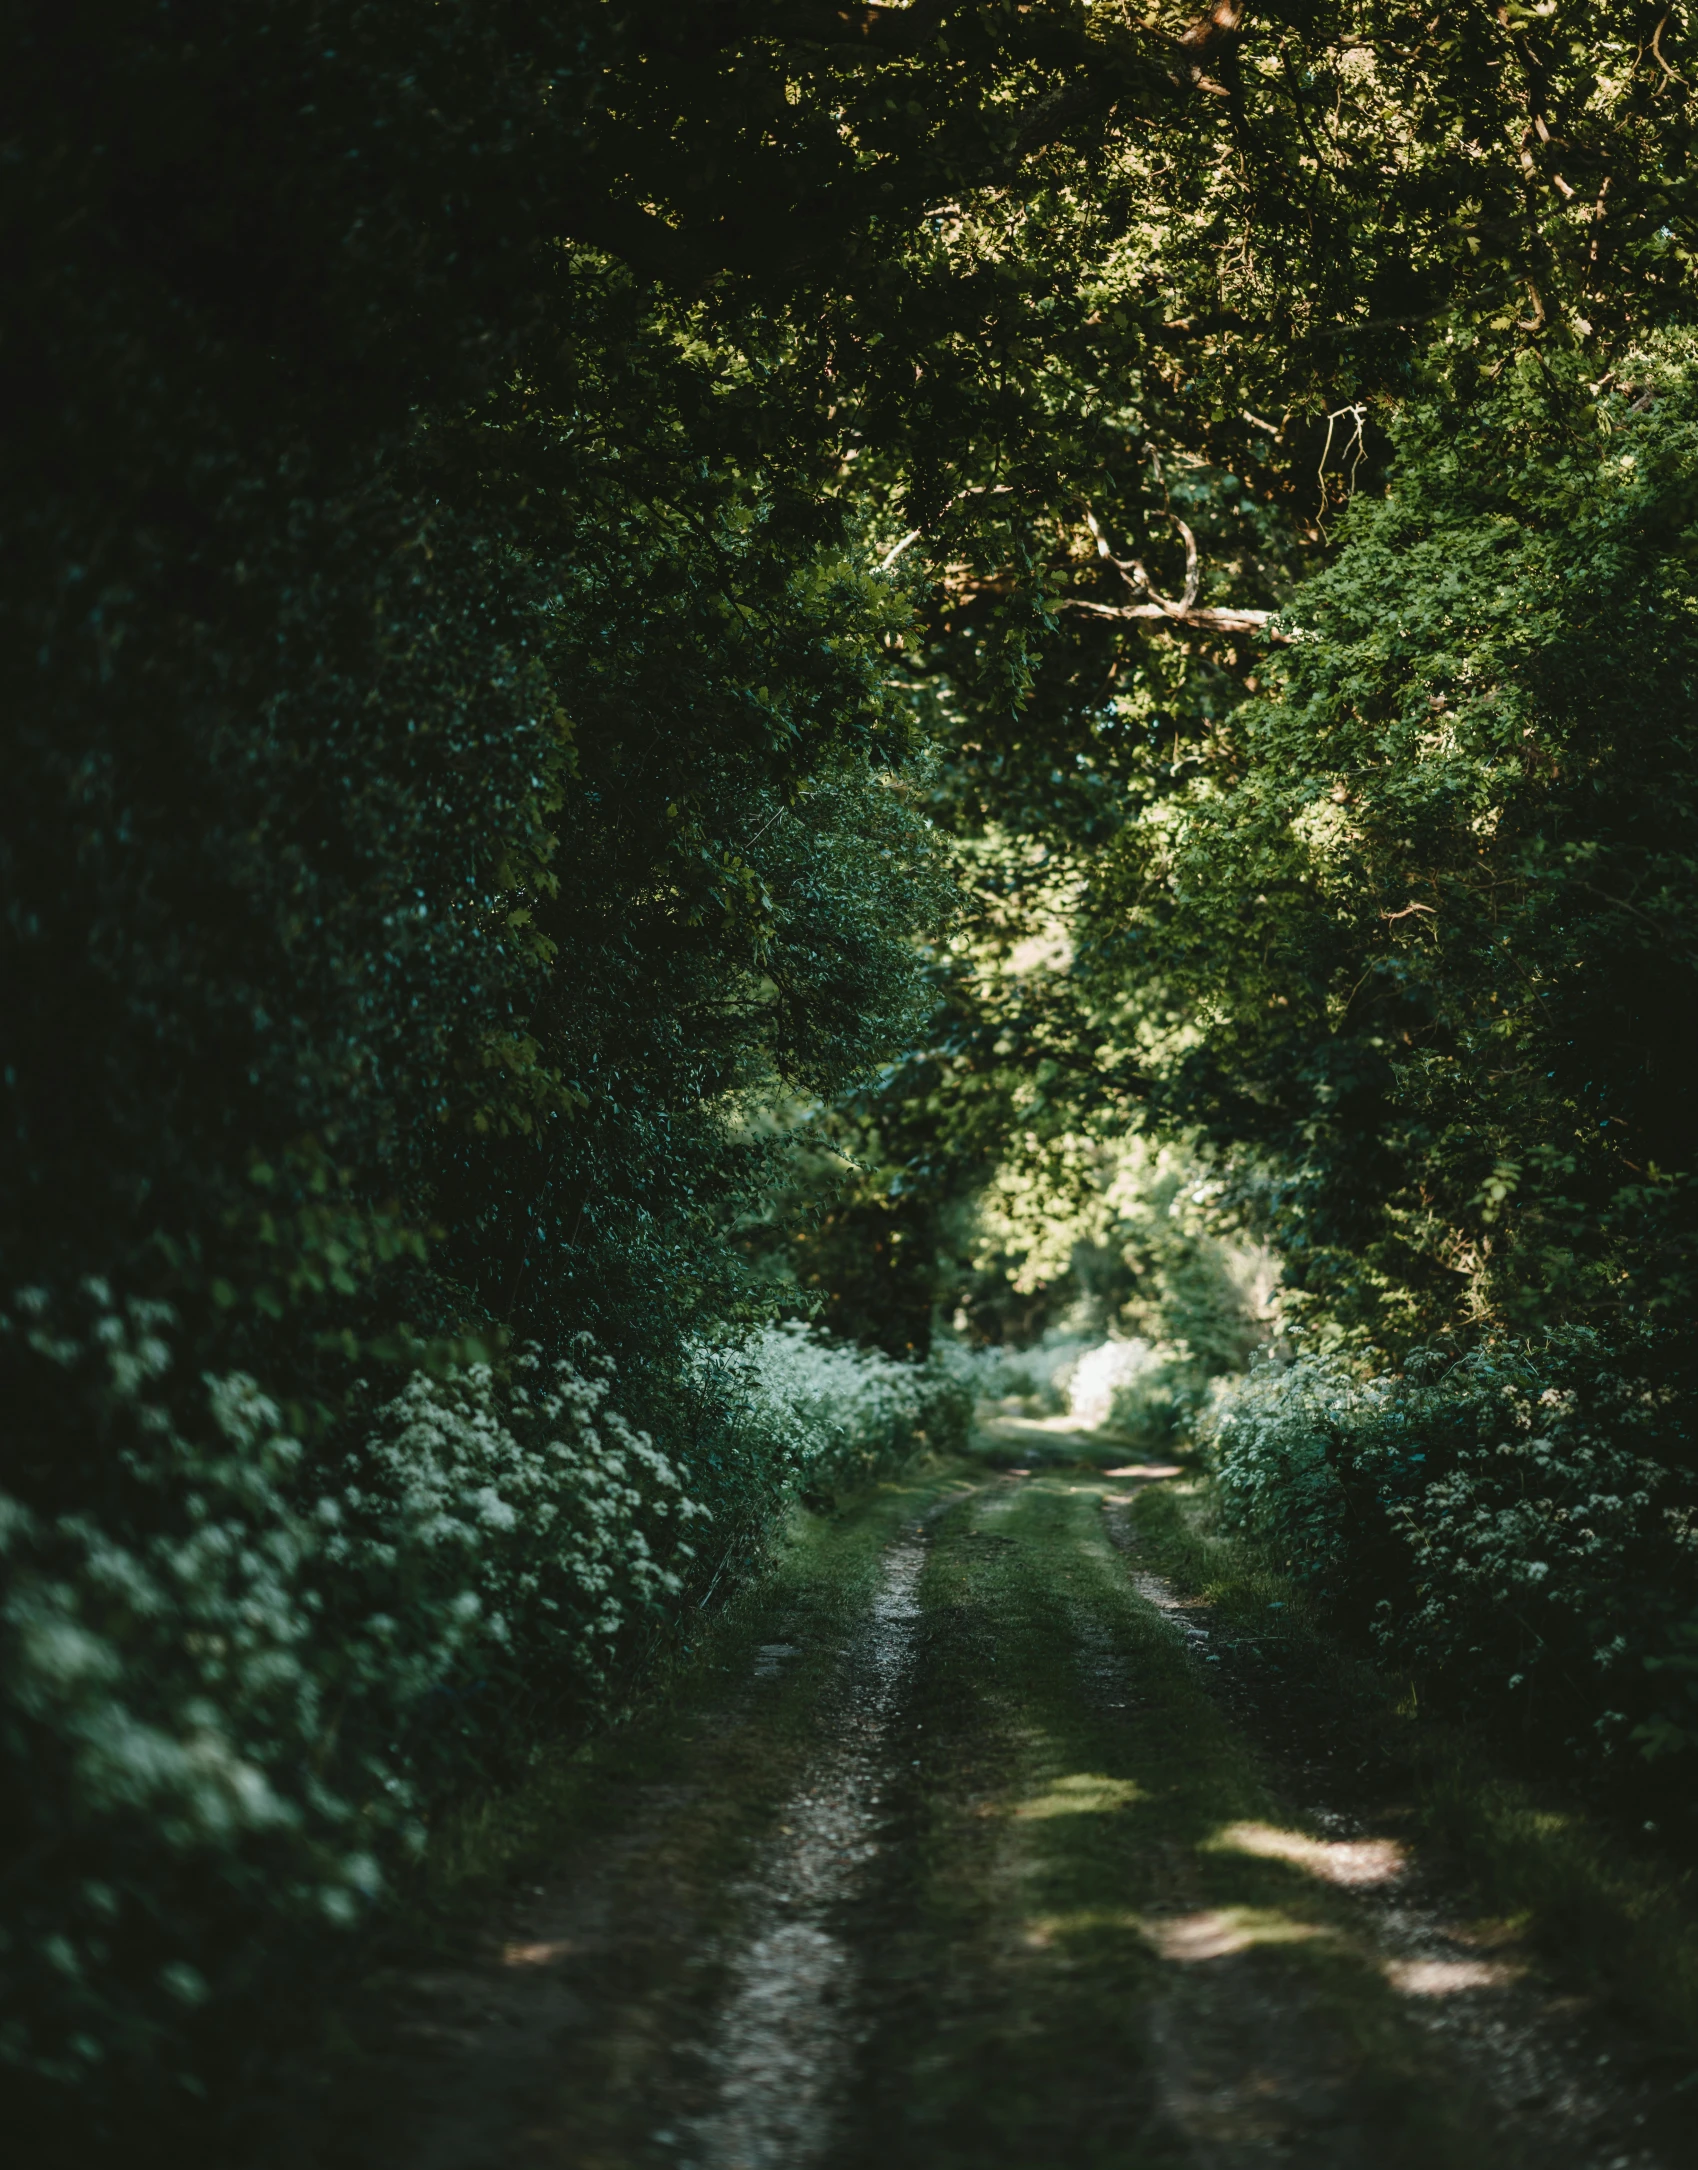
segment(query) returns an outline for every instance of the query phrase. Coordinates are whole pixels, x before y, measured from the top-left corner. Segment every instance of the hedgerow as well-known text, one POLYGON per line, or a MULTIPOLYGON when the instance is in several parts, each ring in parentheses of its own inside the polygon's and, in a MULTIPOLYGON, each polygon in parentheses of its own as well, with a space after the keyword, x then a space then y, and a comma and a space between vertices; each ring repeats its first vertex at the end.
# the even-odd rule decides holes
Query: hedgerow
MULTIPOLYGON (((3 483, 7 804, 0 849, 6 1156, 0 1170, 0 1363, 7 1620, 0 1725, 0 2053, 71 2156, 205 2079, 281 1990, 331 1963, 340 1932, 384 1903, 443 1803, 520 1771, 535 1745, 585 1724, 694 1600, 752 1566, 811 1434, 700 1374, 698 1350, 741 1341, 779 1308, 727 1237, 780 1158, 749 1112, 829 1097, 885 1060, 924 1010, 918 937, 948 920, 953 879, 921 802, 915 731, 884 683, 907 608, 850 509, 824 502, 814 464, 746 393, 795 363, 793 327, 755 308, 716 319, 562 228, 513 181, 519 145, 540 175, 624 32, 582 7, 505 46, 476 12, 278 6, 118 12, 94 47, 44 16, 18 41, 26 139, 6 173, 31 336, 4 361, 21 412, 3 483), (156 142, 144 82, 176 117, 156 142)), ((882 1399, 873 1460, 902 1446, 882 1399)))
POLYGON ((760 1426, 771 1434, 775 1464, 793 1471, 795 1481, 814 1494, 854 1488, 898 1467, 921 1446, 943 1454, 965 1445, 972 1401, 952 1367, 938 1356, 919 1364, 894 1360, 876 1349, 856 1348, 794 1321, 767 1329, 751 1342, 741 1367, 760 1426))
POLYGON ((1533 1742, 1562 1748, 1588 1765, 1691 1756, 1698 1747, 1698 1439, 1691 1355, 1676 1335, 1647 1329, 1606 1340, 1593 1330, 1570 1327, 1536 1342, 1490 1341, 1462 1358, 1422 1348, 1396 1373, 1364 1374, 1337 1356, 1303 1355, 1287 1366, 1267 1362, 1219 1392, 1204 1429, 1227 1522, 1260 1532, 1287 1570, 1375 1643, 1391 1665, 1416 1675, 1454 1704, 1512 1723, 1533 1742))
POLYGON ((6 1312, 5 1333, 82 1395, 109 1448, 111 1477, 101 1496, 54 1515, 0 1494, 7 1753, 13 1781, 43 1815, 9 1890, 0 1950, 14 1992, 0 2027, 0 2058, 13 2076, 94 2099, 145 2071, 157 2097, 199 2086, 234 2017, 310 1958, 317 1939, 354 1928, 402 1891, 442 1806, 520 1766, 534 1741, 596 1715, 684 1605, 746 1559, 766 1523, 797 1493, 851 1487, 961 1433, 960 1395, 942 1375, 779 1327, 699 1362, 680 1386, 670 1451, 620 1413, 616 1363, 584 1333, 552 1359, 534 1350, 360 1388, 361 1425, 331 1452, 312 1452, 250 1374, 179 1375, 180 1325, 168 1306, 88 1282, 69 1308, 28 1290, 6 1312))

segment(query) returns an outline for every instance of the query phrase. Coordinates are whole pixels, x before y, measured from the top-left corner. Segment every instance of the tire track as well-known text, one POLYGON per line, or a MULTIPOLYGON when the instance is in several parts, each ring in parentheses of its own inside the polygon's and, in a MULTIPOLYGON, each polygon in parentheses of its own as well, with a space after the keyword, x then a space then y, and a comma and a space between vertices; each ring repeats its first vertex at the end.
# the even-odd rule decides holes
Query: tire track
POLYGON ((900 1751, 894 1728, 913 1664, 926 1541, 915 1529, 889 1548, 868 1617, 849 1647, 833 1719, 834 1740, 782 1811, 779 1829, 741 1889, 749 1925, 747 1941, 729 1966, 729 1991, 705 2055, 718 2086, 715 2107, 685 2128, 682 2138, 679 2161, 695 2170, 808 2170, 831 2145, 859 2043, 857 1954, 839 1919, 861 1890, 880 1849, 881 1803, 897 1773, 900 1751))
MULTIPOLYGON (((1326 1835, 1317 1840, 1249 1825, 1238 1836, 1246 1849, 1289 1859, 1340 1891, 1354 1916, 1356 1933, 1400 1998, 1410 2020, 1438 2046, 1496 2114, 1507 2142, 1559 2170, 1676 2170, 1693 2159, 1690 2148, 1672 2152, 1647 2133, 1659 2107, 1655 2090, 1623 2084, 1619 2036, 1579 1997, 1561 1992, 1517 1952, 1484 1948, 1461 1901, 1399 1839, 1374 1830, 1371 1819, 1327 1802, 1303 1797, 1295 1803, 1300 1820, 1326 1835)), ((1189 1654, 1208 1684, 1240 1725, 1246 1715, 1230 1652, 1213 1651, 1211 1613, 1138 1562, 1125 1499, 1105 1499, 1107 1534, 1124 1556, 1134 1591, 1183 1639, 1189 1654)), ((1103 1655, 1087 1632, 1081 1636, 1081 1667, 1097 1682, 1103 1678, 1103 1655)), ((1261 1712, 1261 1730, 1281 1716, 1278 1707, 1261 1712)), ((1171 2059, 1176 2070, 1186 2061, 1177 2042, 1171 2059)), ((1306 1794, 1314 1772, 1305 1764, 1301 1776, 1306 1794)))

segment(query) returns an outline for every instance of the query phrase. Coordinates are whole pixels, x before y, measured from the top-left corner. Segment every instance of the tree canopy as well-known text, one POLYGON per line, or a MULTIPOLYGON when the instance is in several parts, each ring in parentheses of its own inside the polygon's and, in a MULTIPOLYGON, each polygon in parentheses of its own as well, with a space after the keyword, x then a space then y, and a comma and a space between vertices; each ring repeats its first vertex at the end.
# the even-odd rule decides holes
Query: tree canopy
MULTIPOLYGON (((1500 1334, 1657 1332, 1692 1302, 1693 40, 1679 6, 1200 0, 556 0, 532 10, 378 0, 13 8, 1 210, 8 281, 1 605, 6 732, 0 1346, 9 1677, 5 2056, 51 2094, 192 2078, 202 2000, 264 1996, 278 1926, 370 1904, 435 1798, 482 1781, 596 1696, 750 1549, 793 1473, 750 1418, 738 1340, 783 1314, 917 1362, 956 1309, 983 1335, 1039 1330, 1074 1285, 1009 1252, 1132 1129, 1186 1143, 1236 1230, 1277 1246, 1304 1330, 1387 1362, 1500 1334), (570 1416, 574 1498, 624 1484, 621 1623, 592 1667, 526 1566, 481 1645, 415 1518, 408 1454, 467 1471, 570 1416), (713 1525, 714 1545, 674 1551, 673 1486, 713 1525), (301 1650, 286 1723, 263 1669, 301 1650), (401 1585, 429 1618, 403 1664, 401 1585), (194 1896, 216 1855, 224 1910, 194 1896)), ((1166 1218, 1132 1215, 1112 1277, 1182 1275, 1177 1164, 1152 1145, 1166 1218)))

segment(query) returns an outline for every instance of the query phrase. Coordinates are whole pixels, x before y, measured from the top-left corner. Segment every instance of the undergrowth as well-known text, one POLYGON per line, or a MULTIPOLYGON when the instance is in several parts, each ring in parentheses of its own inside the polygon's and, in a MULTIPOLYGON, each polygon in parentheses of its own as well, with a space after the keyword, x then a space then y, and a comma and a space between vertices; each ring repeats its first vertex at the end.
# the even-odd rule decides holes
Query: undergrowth
POLYGON ((862 1486, 962 1428, 960 1391, 936 1371, 776 1327, 697 1365, 684 1387, 699 1417, 664 1446, 621 1411, 627 1377, 586 1333, 552 1363, 534 1353, 415 1374, 399 1393, 369 1394, 363 1422, 337 1454, 302 1443, 285 1412, 245 1372, 187 1378, 170 1307, 123 1304, 93 1281, 74 1315, 27 1291, 0 1326, 84 1397, 103 1430, 116 1472, 101 1499, 52 1515, 0 1495, 1 1626, 16 1837, 0 1912, 0 2063, 34 2116, 83 2152, 135 2122, 169 2127, 269 2030, 279 1999, 304 1998, 358 1957, 359 1939, 427 1875, 443 1824, 515 1783, 547 1742, 580 1739, 639 1691, 689 1621, 762 1567, 771 1530, 799 1496, 862 1486))
POLYGON ((1227 1527, 1217 1484, 1195 1475, 1144 1491, 1133 1509, 1134 1524, 1155 1565, 1181 1590, 1208 1603, 1226 1635, 1258 1640, 1276 1635, 1285 1671, 1306 1682, 1368 1760, 1408 1780, 1418 1828, 1461 1867, 1482 1915, 1519 1928, 1575 1977, 1638 2017, 1659 2040, 1698 2056, 1698 1870, 1656 1830, 1639 1829, 1607 1806, 1584 1797, 1577 1781, 1560 1782, 1518 1771, 1473 1728, 1426 1709, 1410 1675, 1372 1664, 1337 1641, 1319 1599, 1285 1571, 1264 1539, 1227 1527))
POLYGON ((1223 1518, 1262 1537, 1279 1560, 1354 1631, 1367 1632, 1386 1660, 1453 1704, 1508 1725, 1541 1748, 1639 1789, 1658 1786, 1672 1804, 1687 1792, 1698 1741, 1698 1481, 1691 1355, 1684 1335, 1667 1330, 1563 1328, 1533 1341, 1488 1341, 1463 1357, 1417 1349, 1398 1372, 1365 1377, 1339 1358, 1307 1354, 1288 1366, 1261 1365, 1219 1398, 1200 1435, 1217 1468, 1223 1518))

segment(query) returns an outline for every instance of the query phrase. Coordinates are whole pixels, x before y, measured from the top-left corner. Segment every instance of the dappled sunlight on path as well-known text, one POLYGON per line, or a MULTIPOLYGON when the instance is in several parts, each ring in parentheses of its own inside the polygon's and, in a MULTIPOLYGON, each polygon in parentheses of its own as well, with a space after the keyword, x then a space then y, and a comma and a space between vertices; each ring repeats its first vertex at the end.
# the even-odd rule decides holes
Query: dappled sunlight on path
POLYGON ((402 2023, 366 2073, 367 2100, 265 2170, 943 2170, 1672 2170, 1682 2158, 1645 2134, 1645 2097, 1611 2062, 1614 2037, 1582 1998, 1545 1980, 1510 1925, 1478 1922, 1423 1855, 1397 1802, 1339 1797, 1304 1753, 1298 1685, 1254 1662, 1241 1631, 1165 1581, 1139 1548, 1134 1509, 1169 1464, 1009 1472, 947 1469, 821 1526, 708 1645, 668 1721, 638 1719, 623 1736, 633 1772, 562 1828, 555 1867, 492 1924, 480 1957, 410 1978, 402 2023))

